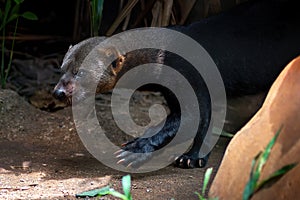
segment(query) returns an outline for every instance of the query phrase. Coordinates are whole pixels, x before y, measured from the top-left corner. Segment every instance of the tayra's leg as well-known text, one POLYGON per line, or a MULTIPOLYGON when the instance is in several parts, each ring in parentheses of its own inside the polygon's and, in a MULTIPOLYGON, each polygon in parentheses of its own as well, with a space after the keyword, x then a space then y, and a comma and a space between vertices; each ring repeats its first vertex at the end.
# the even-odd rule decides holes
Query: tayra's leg
MULTIPOLYGON (((119 163, 127 166, 138 167, 152 157, 153 152, 164 147, 167 144, 174 138, 180 125, 180 116, 173 114, 175 115, 171 115, 167 118, 165 126, 156 134, 150 137, 146 136, 157 132, 160 126, 149 128, 143 137, 137 138, 125 144, 121 151, 117 151, 117 158, 119 158, 119 163), (143 156, 135 153, 144 153, 143 156)), ((203 129, 197 133, 192 146, 190 150, 186 153, 176 158, 175 162, 175 166, 183 168, 195 168, 204 167, 208 160, 209 154, 205 155, 201 158, 200 149, 203 145, 208 145, 203 142, 205 137, 205 132, 206 128, 203 127, 208 127, 208 122, 203 121, 201 125, 203 129)))
POLYGON ((167 117, 165 124, 161 130, 158 130, 162 127, 159 125, 154 127, 150 127, 145 133, 143 137, 137 138, 123 145, 122 150, 116 152, 116 157, 119 158, 118 163, 122 164, 126 166, 138 167, 152 157, 153 152, 162 148, 172 140, 175 136, 180 125, 180 115, 176 114, 172 114, 167 117), (143 153, 143 155, 138 154, 136 153, 143 153), (157 133, 154 135, 152 134, 157 133))
MULTIPOLYGON (((163 87, 158 91, 161 91, 165 98, 170 109, 170 113, 167 118, 163 127, 160 131, 159 128, 160 126, 149 128, 144 135, 144 137, 134 139, 134 140, 125 144, 122 150, 116 153, 120 163, 127 166, 137 167, 148 160, 153 156, 153 152, 162 148, 166 145, 175 137, 180 126, 181 120, 181 111, 179 103, 176 97, 173 92, 168 89, 163 87), (134 153, 144 153, 143 156, 134 153)), ((178 157, 175 162, 175 165, 179 167, 186 168, 204 167, 208 159, 208 156, 200 157, 199 153, 202 145, 207 145, 204 143, 204 139, 207 133, 211 116, 211 103, 209 94, 207 89, 205 85, 200 83, 196 91, 200 113, 200 120, 195 138, 190 138, 188 134, 181 140, 185 140, 194 139, 193 145, 190 150, 186 153, 178 157)), ((194 120, 193 117, 189 119, 185 119, 182 121, 194 120)))

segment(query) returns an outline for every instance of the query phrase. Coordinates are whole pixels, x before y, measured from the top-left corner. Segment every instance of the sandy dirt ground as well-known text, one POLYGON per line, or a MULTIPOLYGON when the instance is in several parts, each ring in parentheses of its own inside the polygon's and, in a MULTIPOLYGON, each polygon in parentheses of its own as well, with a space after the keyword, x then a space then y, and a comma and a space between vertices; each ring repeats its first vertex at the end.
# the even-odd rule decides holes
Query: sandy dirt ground
MULTIPOLYGON (((87 152, 78 136, 72 117, 72 111, 70 107, 53 112, 42 111, 34 107, 16 93, 10 90, 0 90, 0 199, 76 199, 75 194, 92 189, 99 188, 110 184, 115 190, 122 191, 121 184, 121 177, 127 174, 112 169, 104 165, 87 152)), ((212 153, 208 165, 203 169, 179 169, 171 165, 158 171, 142 174, 132 174, 132 191, 133 199, 197 199, 194 191, 200 191, 202 187, 203 176, 206 168, 214 167, 214 175, 219 165, 229 140, 228 138, 221 138, 212 153)), ((107 130, 111 133, 110 137, 120 144, 124 142, 129 138, 118 135, 118 130, 113 123, 109 105, 109 96, 103 95, 96 102, 97 114, 102 114, 107 121, 103 123, 107 130)), ((135 96, 136 102, 132 110, 132 117, 142 124, 149 121, 147 107, 149 102, 162 101, 160 95, 141 93, 135 96)), ((99 199, 117 199, 111 196, 106 196, 99 199)))

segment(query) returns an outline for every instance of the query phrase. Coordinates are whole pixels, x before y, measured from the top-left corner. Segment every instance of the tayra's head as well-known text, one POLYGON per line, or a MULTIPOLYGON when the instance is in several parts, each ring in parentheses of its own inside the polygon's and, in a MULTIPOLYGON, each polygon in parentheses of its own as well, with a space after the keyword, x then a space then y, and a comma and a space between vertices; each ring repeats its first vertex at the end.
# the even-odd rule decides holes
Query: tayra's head
POLYGON ((105 38, 103 37, 97 37, 88 39, 70 48, 64 57, 61 69, 64 73, 55 88, 53 93, 54 97, 69 104, 71 104, 75 97, 76 102, 80 101, 90 95, 86 89, 86 88, 81 87, 90 83, 91 80, 97 80, 96 86, 97 84, 96 93, 103 93, 112 90, 119 78, 133 67, 147 63, 162 63, 163 54, 157 50, 145 49, 132 51, 125 54, 120 53, 117 47, 101 48, 96 46, 102 42, 105 38), (88 57, 88 59, 84 59, 88 57))
POLYGON ((98 49, 94 50, 96 46, 102 42, 106 37, 95 37, 83 41, 74 46, 70 47, 63 60, 61 67, 62 72, 64 73, 55 87, 53 92, 53 96, 59 100, 64 101, 68 104, 72 104, 72 97, 76 91, 76 96, 79 101, 86 96, 86 92, 80 88, 80 84, 84 84, 86 78, 90 80, 91 77, 98 78, 99 82, 98 81, 96 92, 99 93, 106 92, 112 89, 117 81, 117 77, 123 65, 124 60, 124 56, 120 55, 118 51, 114 47, 105 49, 98 49), (84 60, 87 56, 93 49, 94 51, 95 59, 106 57, 109 59, 111 56, 118 58, 108 66, 104 66, 101 61, 94 60, 93 64, 94 66, 85 68, 81 67, 84 60))

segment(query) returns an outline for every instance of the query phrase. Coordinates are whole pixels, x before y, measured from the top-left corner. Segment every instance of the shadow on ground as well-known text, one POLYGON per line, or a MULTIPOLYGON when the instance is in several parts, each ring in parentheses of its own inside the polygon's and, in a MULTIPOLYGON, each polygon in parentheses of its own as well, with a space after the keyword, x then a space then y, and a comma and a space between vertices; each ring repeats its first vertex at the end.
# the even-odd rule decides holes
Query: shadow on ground
MULTIPOLYGON (((27 103, 24 99, 14 92, 9 90, 0 90, 0 199, 75 199, 75 194, 84 191, 105 186, 109 184, 118 191, 122 191, 121 186, 121 177, 126 174, 116 171, 103 165, 89 154, 82 144, 76 132, 72 117, 71 108, 66 108, 53 113, 42 111, 27 103)), ((158 171, 145 174, 132 174, 132 193, 134 199, 198 199, 194 192, 201 190, 203 177, 205 169, 181 169, 170 166, 158 171)), ((216 147, 213 151, 207 167, 213 167, 215 172, 218 167, 229 139, 221 138, 216 147)), ((146 109, 147 105, 137 105, 141 109, 136 111, 133 115, 141 120, 140 124, 148 121, 146 109)), ((107 129, 114 133, 111 137, 119 140, 118 142, 123 142, 126 138, 118 136, 118 132, 114 125, 106 122, 107 129)), ((109 106, 102 106, 106 103, 102 101, 99 112, 110 115, 109 106)), ((108 196, 102 199, 116 199, 108 196)), ((111 115, 106 117, 111 120, 111 115)))

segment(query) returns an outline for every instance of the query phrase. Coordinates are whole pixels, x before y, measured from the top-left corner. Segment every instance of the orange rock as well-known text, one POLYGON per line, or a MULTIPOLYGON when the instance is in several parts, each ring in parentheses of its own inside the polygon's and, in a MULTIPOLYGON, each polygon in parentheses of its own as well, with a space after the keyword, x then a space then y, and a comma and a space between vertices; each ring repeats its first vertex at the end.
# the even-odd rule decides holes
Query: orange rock
MULTIPOLYGON (((261 151, 263 150, 281 126, 283 124, 283 128, 272 150, 269 158, 265 166, 262 171, 261 180, 266 178, 277 170, 286 165, 300 161, 300 57, 295 59, 285 68, 272 86, 262 107, 256 114, 235 136, 230 143, 225 153, 222 163, 210 189, 209 194, 210 197, 219 197, 219 199, 242 199, 244 188, 249 178, 252 159, 261 151)), ((253 196, 252 200, 257 199, 300 199, 300 163, 298 165, 282 177, 270 187, 259 191, 253 196)))

